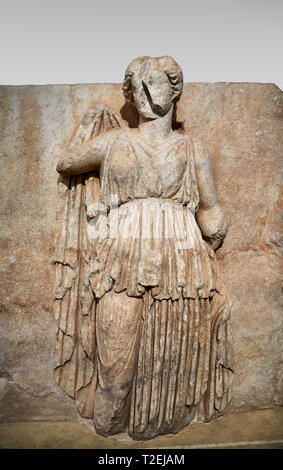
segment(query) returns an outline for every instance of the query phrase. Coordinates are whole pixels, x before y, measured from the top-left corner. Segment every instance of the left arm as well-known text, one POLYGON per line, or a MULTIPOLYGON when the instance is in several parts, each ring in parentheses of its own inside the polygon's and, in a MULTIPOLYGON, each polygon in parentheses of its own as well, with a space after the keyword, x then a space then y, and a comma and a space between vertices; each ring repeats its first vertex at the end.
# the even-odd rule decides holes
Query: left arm
POLYGON ((200 201, 199 209, 196 215, 196 219, 201 230, 204 238, 212 247, 215 250, 221 247, 228 230, 228 225, 221 207, 218 202, 217 195, 212 172, 212 166, 210 157, 207 151, 202 146, 197 144, 198 149, 195 153, 195 161, 197 178, 200 201))

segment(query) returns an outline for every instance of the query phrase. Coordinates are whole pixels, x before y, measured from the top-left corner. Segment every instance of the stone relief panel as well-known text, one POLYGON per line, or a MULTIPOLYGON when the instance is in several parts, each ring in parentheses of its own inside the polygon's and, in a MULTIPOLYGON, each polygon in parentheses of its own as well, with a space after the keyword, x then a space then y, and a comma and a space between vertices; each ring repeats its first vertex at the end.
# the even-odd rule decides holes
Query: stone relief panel
MULTIPOLYGON (((58 157, 68 146, 83 117, 95 103, 101 103, 122 117, 122 125, 135 129, 139 123, 139 116, 135 107, 125 102, 121 84, 91 84, 73 85, 17 86, 0 86, 0 156, 1 162, 0 183, 0 253, 1 284, 0 327, 0 420, 4 422, 37 421, 82 421, 88 425, 92 421, 80 417, 73 399, 55 383, 53 369, 54 336, 57 330, 53 308, 53 292, 55 271, 53 263, 58 179, 56 168, 58 157)), ((175 132, 196 136, 209 150, 218 198, 229 221, 229 230, 224 243, 215 253, 223 280, 233 304, 231 320, 235 361, 232 400, 224 413, 282 406, 282 306, 280 302, 280 270, 282 255, 282 157, 283 153, 282 126, 283 93, 275 84, 252 83, 184 83, 181 98, 172 117, 172 127, 175 132)))

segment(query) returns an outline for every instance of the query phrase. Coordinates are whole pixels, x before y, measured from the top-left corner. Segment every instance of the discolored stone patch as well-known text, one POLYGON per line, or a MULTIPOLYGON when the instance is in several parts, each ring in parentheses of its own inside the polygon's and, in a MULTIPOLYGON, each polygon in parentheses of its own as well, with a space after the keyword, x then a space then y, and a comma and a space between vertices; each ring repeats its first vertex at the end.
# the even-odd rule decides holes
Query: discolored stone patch
POLYGON ((96 434, 79 423, 69 422, 46 422, 4 423, 0 424, 0 448, 5 449, 107 449, 180 449, 225 448, 283 448, 283 407, 278 407, 273 409, 227 415, 216 421, 203 425, 194 425, 177 434, 166 437, 162 436, 149 441, 141 441, 123 440, 123 435, 119 439, 105 438, 96 434))

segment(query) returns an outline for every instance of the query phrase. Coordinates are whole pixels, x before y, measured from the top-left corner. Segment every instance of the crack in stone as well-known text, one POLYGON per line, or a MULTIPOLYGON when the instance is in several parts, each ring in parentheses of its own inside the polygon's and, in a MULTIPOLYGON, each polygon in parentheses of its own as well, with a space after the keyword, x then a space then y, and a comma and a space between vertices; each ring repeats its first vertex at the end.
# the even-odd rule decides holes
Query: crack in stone
POLYGON ((16 388, 27 393, 31 395, 35 398, 45 398, 50 395, 55 393, 54 391, 38 393, 31 391, 31 390, 28 385, 27 387, 22 386, 14 380, 13 376, 12 379, 13 380, 9 382, 9 384, 13 384, 16 388))

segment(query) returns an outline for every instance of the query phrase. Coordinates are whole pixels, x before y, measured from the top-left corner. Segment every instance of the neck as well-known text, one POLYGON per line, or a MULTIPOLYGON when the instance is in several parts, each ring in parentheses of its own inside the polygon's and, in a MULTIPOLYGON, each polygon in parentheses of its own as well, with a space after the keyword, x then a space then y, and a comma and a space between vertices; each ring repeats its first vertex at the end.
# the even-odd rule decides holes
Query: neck
POLYGON ((146 119, 140 115, 139 124, 138 128, 140 133, 148 137, 163 138, 169 135, 172 131, 172 120, 173 110, 174 106, 173 105, 165 116, 158 117, 152 120, 146 119))

